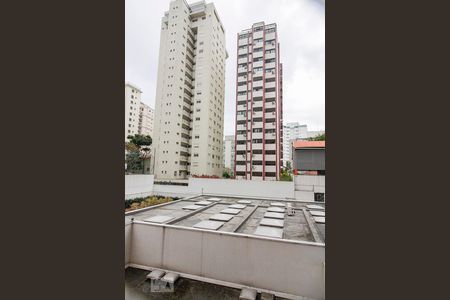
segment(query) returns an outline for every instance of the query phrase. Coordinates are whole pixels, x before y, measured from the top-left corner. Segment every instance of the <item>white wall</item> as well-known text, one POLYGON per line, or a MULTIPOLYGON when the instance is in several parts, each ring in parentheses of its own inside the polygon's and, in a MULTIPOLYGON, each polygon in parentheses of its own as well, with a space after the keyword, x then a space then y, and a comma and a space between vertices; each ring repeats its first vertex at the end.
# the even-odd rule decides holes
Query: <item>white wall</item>
POLYGON ((145 197, 153 194, 153 187, 154 175, 125 175, 125 199, 130 199, 140 197, 145 197))
POLYGON ((317 299, 325 299, 324 275, 325 247, 311 244, 276 240, 239 235, 180 228, 168 225, 164 226, 138 223, 134 222, 132 233, 130 263, 156 268, 166 269, 178 272, 280 292, 317 299))
MULTIPOLYGON (((166 185, 158 185, 153 183, 154 179, 153 175, 125 175, 125 199, 129 199, 153 195, 157 195, 173 197, 185 197, 203 194, 219 195, 223 196, 259 198, 288 199, 296 199, 295 184, 299 179, 294 182, 272 181, 239 180, 227 179, 215 179, 189 178, 188 186, 166 185)), ((309 201, 310 195, 307 198, 298 200, 309 201)), ((321 187, 317 184, 317 188, 321 187)))
POLYGON ((325 176, 317 175, 298 175, 294 177, 295 189, 295 196, 296 200, 310 202, 314 202, 314 193, 325 193, 325 176))
POLYGON ((287 199, 285 198, 295 198, 294 189, 294 182, 270 181, 239 180, 223 179, 213 179, 189 178, 189 189, 191 193, 204 194, 211 194, 227 196, 258 197, 287 199))
POLYGON ((132 223, 130 222, 126 222, 125 225, 125 266, 129 263, 130 259, 131 241, 131 235, 132 223))
POLYGON ((189 186, 166 185, 159 185, 155 184, 153 187, 153 194, 156 195, 171 197, 177 197, 182 198, 197 195, 199 194, 195 194, 190 191, 189 186))

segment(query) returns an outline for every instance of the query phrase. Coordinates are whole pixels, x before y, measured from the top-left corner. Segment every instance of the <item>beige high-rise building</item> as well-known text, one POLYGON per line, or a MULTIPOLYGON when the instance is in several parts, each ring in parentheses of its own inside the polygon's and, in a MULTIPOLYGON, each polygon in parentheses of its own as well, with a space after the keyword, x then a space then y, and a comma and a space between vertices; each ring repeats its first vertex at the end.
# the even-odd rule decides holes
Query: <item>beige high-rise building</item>
POLYGON ((128 135, 134 135, 139 133, 139 124, 140 104, 141 96, 142 92, 140 88, 130 82, 126 82, 125 85, 125 141, 128 141, 128 135))
POLYGON ((153 109, 149 106, 142 102, 140 104, 140 108, 139 121, 138 130, 139 134, 144 135, 148 135, 152 137, 153 137, 154 119, 154 113, 153 109))
POLYGON ((153 151, 154 163, 154 174, 157 179, 184 179, 191 175, 210 175, 221 176, 223 168, 222 152, 223 148, 225 61, 228 56, 225 47, 225 31, 213 4, 202 1, 189 5, 183 0, 170 1, 169 11, 165 12, 161 24, 161 33, 159 55, 158 76, 155 106, 155 115, 153 151))
POLYGON ((276 24, 265 25, 263 22, 253 24, 252 28, 243 31, 237 35, 237 76, 236 99, 236 141, 235 170, 236 178, 241 179, 264 180, 278 180, 281 172, 283 147, 282 104, 282 65, 280 61, 280 52, 276 24))

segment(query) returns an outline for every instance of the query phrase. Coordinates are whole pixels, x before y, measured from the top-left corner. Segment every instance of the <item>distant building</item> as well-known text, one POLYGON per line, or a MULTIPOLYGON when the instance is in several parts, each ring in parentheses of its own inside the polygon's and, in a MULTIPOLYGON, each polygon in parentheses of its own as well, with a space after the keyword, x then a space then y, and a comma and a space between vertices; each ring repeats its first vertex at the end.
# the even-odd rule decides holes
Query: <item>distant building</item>
POLYGON ((125 141, 128 141, 128 136, 138 134, 139 130, 139 122, 140 102, 142 91, 135 85, 131 83, 127 82, 125 85, 125 141))
POLYGON ((307 138, 312 138, 316 137, 325 133, 325 131, 323 130, 319 131, 307 131, 307 138))
POLYGON ((325 175, 325 141, 305 141, 299 140, 294 142, 293 143, 293 164, 294 174, 325 175))
POLYGON ((286 167, 288 161, 292 164, 292 142, 299 139, 303 139, 307 138, 307 125, 301 125, 297 122, 291 122, 283 125, 283 165, 286 167))
POLYGON ((138 130, 139 134, 144 135, 148 135, 152 137, 153 137, 154 116, 154 112, 152 108, 149 106, 141 102, 140 105, 139 123, 138 130))
POLYGON ((226 135, 225 138, 223 148, 224 148, 223 153, 224 167, 227 171, 232 172, 234 172, 235 152, 235 135, 226 135))

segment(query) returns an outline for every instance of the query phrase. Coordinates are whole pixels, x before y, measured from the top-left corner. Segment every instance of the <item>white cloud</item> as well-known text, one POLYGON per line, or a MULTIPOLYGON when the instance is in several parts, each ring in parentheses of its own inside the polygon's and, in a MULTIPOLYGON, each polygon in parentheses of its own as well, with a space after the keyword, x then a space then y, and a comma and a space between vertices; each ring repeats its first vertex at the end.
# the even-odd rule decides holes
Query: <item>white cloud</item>
MULTIPOLYGON (((253 23, 263 21, 267 24, 272 23, 277 23, 280 45, 281 61, 283 65, 283 92, 284 122, 291 122, 297 121, 303 124, 307 124, 310 130, 318 130, 325 129, 325 11, 323 1, 311 0, 215 0, 214 3, 225 29, 227 48, 229 55, 226 65, 225 118, 225 135, 234 134, 235 111, 236 49, 236 34, 244 29, 250 28, 253 23)), ((125 30, 126 50, 125 78, 141 87, 144 91, 143 101, 154 107, 156 88, 156 83, 161 19, 164 11, 168 10, 170 1, 126 0, 126 26, 125 30)), ((192 3, 197 1, 187 1, 192 3)))

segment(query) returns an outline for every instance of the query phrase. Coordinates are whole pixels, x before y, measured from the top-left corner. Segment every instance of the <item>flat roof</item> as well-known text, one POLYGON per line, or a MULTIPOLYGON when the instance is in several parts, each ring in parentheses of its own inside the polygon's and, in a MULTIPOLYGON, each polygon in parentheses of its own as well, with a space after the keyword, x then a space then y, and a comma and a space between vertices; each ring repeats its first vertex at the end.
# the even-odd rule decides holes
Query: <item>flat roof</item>
POLYGON ((301 241, 325 243, 325 224, 316 221, 310 211, 323 211, 319 215, 324 215, 325 209, 325 203, 315 203, 266 199, 240 198, 200 195, 191 198, 187 198, 126 213, 126 218, 149 223, 168 224, 183 227, 234 233, 238 233, 250 235, 301 241), (289 215, 287 204, 291 205, 296 214, 289 215), (317 207, 309 208, 310 204, 317 207))

